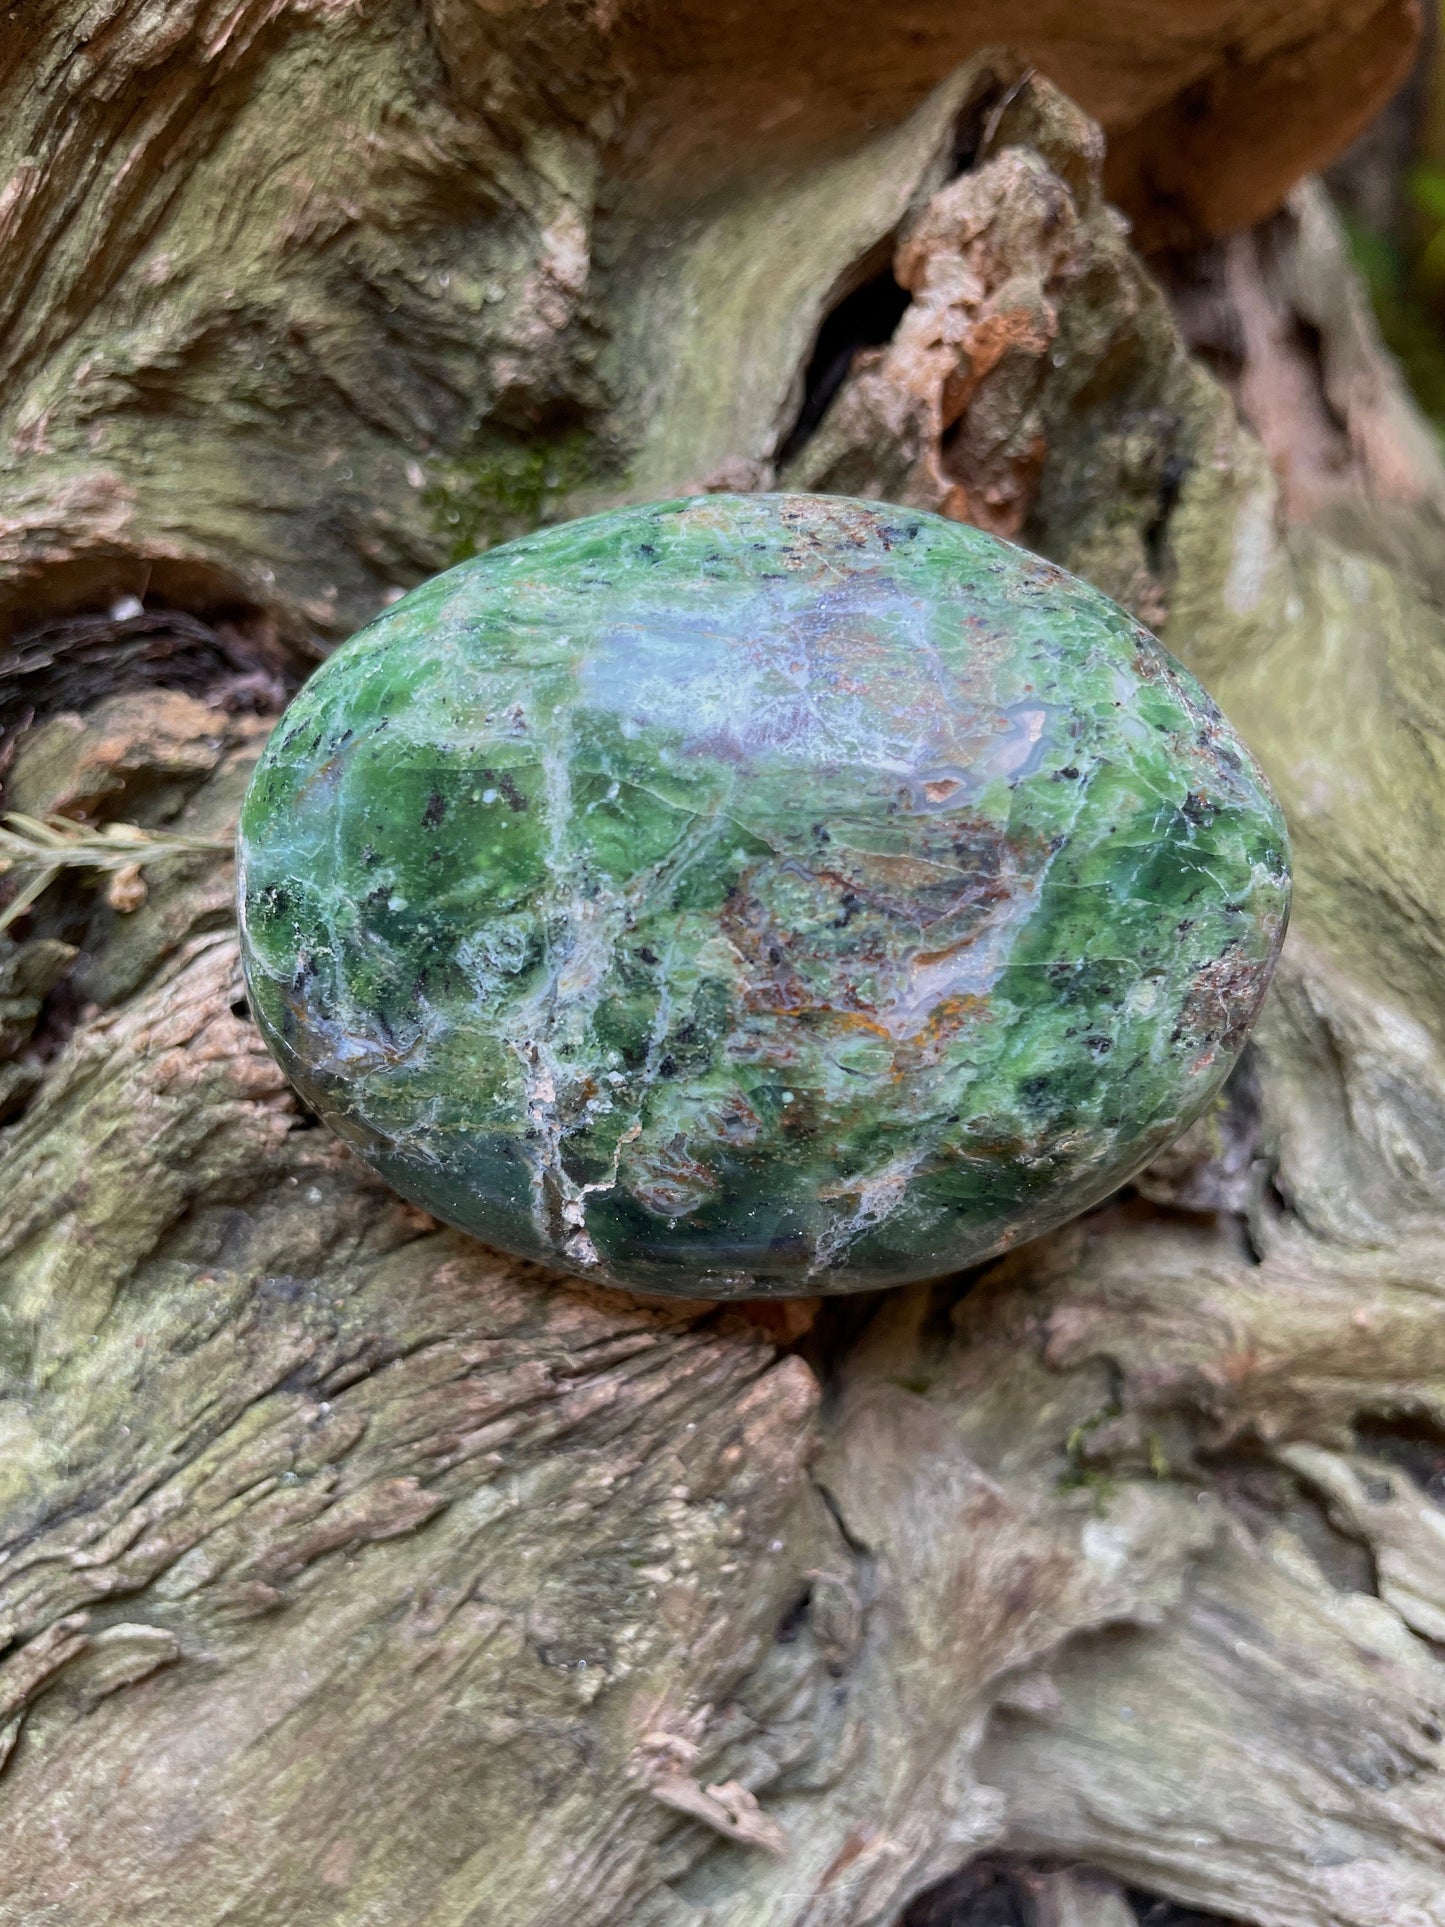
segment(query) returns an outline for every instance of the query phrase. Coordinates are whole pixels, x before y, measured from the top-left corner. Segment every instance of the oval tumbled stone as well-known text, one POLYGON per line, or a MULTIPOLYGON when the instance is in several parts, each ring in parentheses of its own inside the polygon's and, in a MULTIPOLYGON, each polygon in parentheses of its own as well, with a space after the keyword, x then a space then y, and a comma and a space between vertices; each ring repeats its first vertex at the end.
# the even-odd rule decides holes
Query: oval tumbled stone
POLYGON ((935 1276, 1009 1248, 1099 1200, 1182 1130, 1220 1086, 1260 1002, 1282 937, 1290 893, 1286 829, 1259 769, 1203 690, 1133 619, 1088 585, 1006 543, 919 511, 817 496, 716 496, 620 510, 532 535, 459 566, 414 591, 344 645, 302 690, 273 735, 246 800, 241 829, 243 938, 252 1006, 272 1048, 304 1098, 405 1196, 493 1244, 552 1266, 645 1291, 716 1297, 845 1291, 935 1276))

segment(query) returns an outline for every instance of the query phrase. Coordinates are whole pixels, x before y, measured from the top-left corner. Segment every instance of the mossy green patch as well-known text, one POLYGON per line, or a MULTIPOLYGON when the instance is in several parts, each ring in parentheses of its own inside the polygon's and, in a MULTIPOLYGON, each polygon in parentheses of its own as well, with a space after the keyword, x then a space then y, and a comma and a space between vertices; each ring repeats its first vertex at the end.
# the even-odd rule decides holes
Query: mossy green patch
POLYGON ((595 435, 581 427, 515 440, 489 429, 484 445, 470 456, 450 464, 430 481, 423 500, 453 564, 555 519, 560 505, 574 492, 597 482, 605 467, 595 435))

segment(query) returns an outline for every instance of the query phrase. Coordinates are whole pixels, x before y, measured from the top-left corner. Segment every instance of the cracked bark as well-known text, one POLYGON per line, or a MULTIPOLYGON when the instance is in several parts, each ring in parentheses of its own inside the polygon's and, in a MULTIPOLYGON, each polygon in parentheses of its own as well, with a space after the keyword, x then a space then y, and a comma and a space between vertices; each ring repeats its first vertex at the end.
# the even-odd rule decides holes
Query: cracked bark
POLYGON ((1284 74, 1388 80, 1408 49, 1393 8, 1200 8, 1142 70, 1103 18, 1087 46, 1040 6, 1022 62, 973 52, 967 9, 914 6, 892 40, 785 8, 668 18, 312 4, 22 9, 4 51, 10 169, 0 583, 16 636, 0 666, 8 807, 220 836, 283 696, 334 636, 467 544, 591 505, 707 484, 865 489, 1003 526, 1137 608, 1206 679, 1265 761, 1293 819, 1301 883, 1295 932, 1246 1067, 1217 1111, 1123 1197, 978 1275, 870 1300, 734 1309, 628 1301, 505 1261, 399 1203, 302 1112, 245 1015, 224 862, 201 850, 156 862, 117 903, 76 875, 49 890, 0 951, 0 1814, 0 1921, 462 1927, 931 1927, 992 1892, 1034 1927, 1124 1927, 1145 1892, 1263 1927, 1424 1927, 1445 1922, 1445 1318, 1445 966, 1439 457, 1379 352, 1321 196, 1306 185, 1250 234, 1207 237, 1271 209, 1327 146, 1324 124, 1271 125, 1248 206, 1237 200, 1252 125, 1284 74), (1112 200, 1177 248, 1146 271, 1112 200))

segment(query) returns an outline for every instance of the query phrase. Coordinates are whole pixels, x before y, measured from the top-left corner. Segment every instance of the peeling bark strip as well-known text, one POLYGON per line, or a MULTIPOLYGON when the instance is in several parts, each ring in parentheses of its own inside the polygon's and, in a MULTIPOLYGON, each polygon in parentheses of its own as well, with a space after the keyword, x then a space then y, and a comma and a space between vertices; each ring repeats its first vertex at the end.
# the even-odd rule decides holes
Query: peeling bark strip
POLYGON ((786 1860, 789 1846, 787 1832, 764 1814, 753 1794, 736 1780, 704 1788, 686 1776, 673 1775, 658 1780, 651 1786, 652 1797, 663 1804, 696 1819, 725 1838, 746 1846, 754 1846, 786 1860))
MULTIPOLYGON (((541 8, 520 28, 472 7, 241 5, 22 11, 0 51, 17 156, 7 192, 5 595, 28 635, 1 675, 8 805, 197 839, 223 837, 308 632, 341 629, 453 547, 588 502, 671 491, 721 473, 770 482, 823 317, 889 262, 906 297, 894 337, 856 358, 792 462, 874 463, 880 493, 944 489, 1158 620, 1268 762, 1298 839, 1297 929, 1253 1048, 1251 1078, 1131 1195, 971 1281, 779 1316, 637 1303, 507 1264, 401 1205, 299 1109, 251 1027, 238 980, 227 867, 195 851, 148 866, 147 900, 127 912, 71 871, 0 941, 0 1823, 0 1921, 151 1927, 882 1927, 1002 1868, 1035 1927, 1125 1927, 1134 1886, 1263 1927, 1441 1927, 1445 1920, 1445 1560, 1445 1104, 1442 618, 1427 569, 1445 489, 1356 304, 1322 204, 1303 201, 1223 279, 1246 407, 1275 340, 1258 317, 1307 300, 1355 451, 1349 513, 1312 490, 1288 416, 1265 421, 1268 458, 1186 347, 1100 193, 1098 135, 1050 85, 999 55, 898 120, 959 52, 971 9, 912 9, 885 57, 872 21, 779 7, 619 24, 541 8), (123 598, 183 604, 163 635, 123 598)), ((1152 11, 1157 100, 1102 63, 1076 84, 1115 131, 1112 167, 1178 154, 1208 214, 1262 123, 1283 183, 1289 112, 1263 117, 1270 75, 1333 128, 1330 84, 1369 87, 1403 45, 1394 8, 1231 10, 1229 61, 1201 9, 1152 11)))

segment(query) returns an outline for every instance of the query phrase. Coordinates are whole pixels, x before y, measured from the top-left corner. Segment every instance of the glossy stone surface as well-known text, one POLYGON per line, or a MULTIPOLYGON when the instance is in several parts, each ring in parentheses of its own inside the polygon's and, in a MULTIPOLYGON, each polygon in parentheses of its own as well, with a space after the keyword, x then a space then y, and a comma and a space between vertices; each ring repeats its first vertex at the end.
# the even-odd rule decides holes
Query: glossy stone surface
POLYGON ((273 736, 246 802, 241 834, 244 949, 253 1007, 279 1060, 307 1099, 402 1193, 492 1243, 551 1265, 642 1290, 718 1297, 856 1289, 941 1274, 1036 1234, 1105 1195, 1183 1128, 1217 1090, 1259 1005, 1283 932, 1289 889, 1285 826, 1257 767, 1198 684, 1124 612, 1068 574, 978 532, 919 512, 821 497, 710 497, 620 511, 527 537, 429 581, 352 639, 304 688, 273 736))

